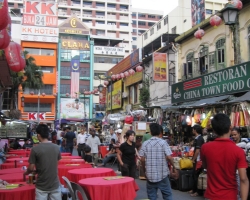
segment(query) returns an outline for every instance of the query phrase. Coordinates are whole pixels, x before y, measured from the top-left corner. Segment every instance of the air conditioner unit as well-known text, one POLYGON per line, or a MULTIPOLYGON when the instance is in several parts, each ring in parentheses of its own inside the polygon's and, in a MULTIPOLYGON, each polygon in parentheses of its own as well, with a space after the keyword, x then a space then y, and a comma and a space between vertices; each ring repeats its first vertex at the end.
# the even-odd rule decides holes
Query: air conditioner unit
POLYGON ((142 89, 143 85, 142 83, 138 85, 139 89, 142 89))
POLYGON ((129 95, 125 92, 122 93, 122 98, 127 98, 128 96, 129 95))

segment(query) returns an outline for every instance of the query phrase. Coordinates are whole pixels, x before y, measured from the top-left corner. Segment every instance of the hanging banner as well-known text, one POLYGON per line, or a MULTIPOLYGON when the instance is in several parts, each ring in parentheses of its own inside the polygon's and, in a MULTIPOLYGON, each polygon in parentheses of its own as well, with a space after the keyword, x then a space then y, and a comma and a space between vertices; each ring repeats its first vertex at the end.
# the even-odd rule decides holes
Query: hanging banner
POLYGON ((167 54, 165 53, 154 53, 153 56, 153 80, 156 82, 166 82, 167 80, 167 54))
POLYGON ((102 92, 99 93, 99 104, 101 105, 105 105, 106 103, 106 89, 108 88, 104 87, 103 88, 102 92))
POLYGON ((122 80, 118 80, 120 81, 115 82, 113 86, 112 97, 112 109, 114 109, 121 108, 122 106, 122 80))

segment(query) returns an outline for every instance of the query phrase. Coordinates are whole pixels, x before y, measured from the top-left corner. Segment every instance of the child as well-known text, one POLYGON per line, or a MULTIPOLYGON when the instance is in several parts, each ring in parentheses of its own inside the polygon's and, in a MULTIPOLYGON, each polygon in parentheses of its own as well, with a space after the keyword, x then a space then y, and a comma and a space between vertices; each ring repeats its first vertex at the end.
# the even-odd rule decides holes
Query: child
POLYGON ((87 145, 84 147, 84 150, 85 154, 84 159, 86 163, 91 163, 92 165, 93 162, 92 157, 90 151, 91 153, 91 147, 87 145))

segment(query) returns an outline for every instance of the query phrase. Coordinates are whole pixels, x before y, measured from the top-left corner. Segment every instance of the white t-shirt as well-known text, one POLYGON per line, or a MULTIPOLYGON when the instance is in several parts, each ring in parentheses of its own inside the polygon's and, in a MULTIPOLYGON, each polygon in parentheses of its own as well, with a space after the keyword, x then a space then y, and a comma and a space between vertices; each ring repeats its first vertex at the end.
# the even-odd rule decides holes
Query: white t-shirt
POLYGON ((61 134, 62 130, 57 130, 57 140, 61 140, 62 136, 61 138, 61 134))
POLYGON ((95 136, 96 137, 89 136, 87 140, 86 144, 91 147, 91 153, 98 153, 98 147, 100 144, 100 142, 99 137, 95 136))
POLYGON ((82 144, 86 142, 86 134, 80 134, 82 133, 78 134, 77 139, 77 145, 80 144, 82 144))

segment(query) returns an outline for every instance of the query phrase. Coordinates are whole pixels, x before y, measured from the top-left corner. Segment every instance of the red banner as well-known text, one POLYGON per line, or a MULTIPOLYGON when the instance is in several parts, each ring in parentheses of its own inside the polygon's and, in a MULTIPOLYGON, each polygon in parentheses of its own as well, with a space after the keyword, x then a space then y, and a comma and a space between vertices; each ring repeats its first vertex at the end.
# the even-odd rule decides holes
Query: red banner
POLYGON ((104 86, 102 92, 100 92, 99 97, 99 104, 101 105, 105 105, 106 103, 106 92, 107 88, 105 87, 104 86))

